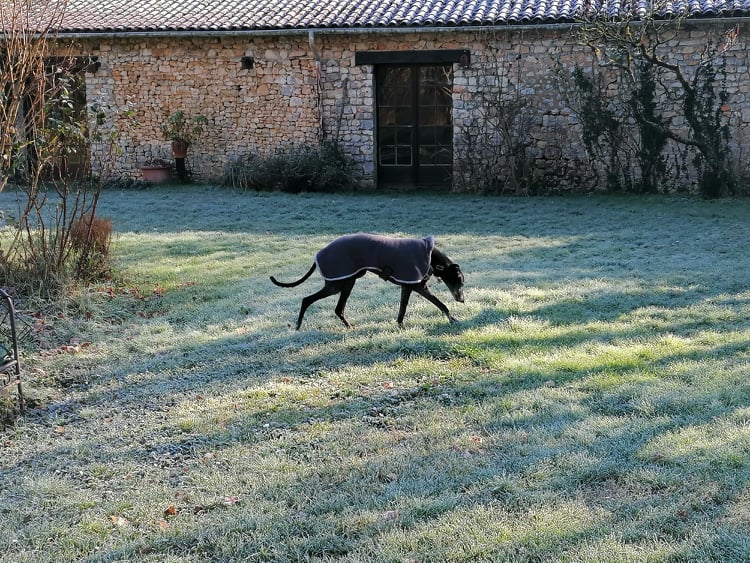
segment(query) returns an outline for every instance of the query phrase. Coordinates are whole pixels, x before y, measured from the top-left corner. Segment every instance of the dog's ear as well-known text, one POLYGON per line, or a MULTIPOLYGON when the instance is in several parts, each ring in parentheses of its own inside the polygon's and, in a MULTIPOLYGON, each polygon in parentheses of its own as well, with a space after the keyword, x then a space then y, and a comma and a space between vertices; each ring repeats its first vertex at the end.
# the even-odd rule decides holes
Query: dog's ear
POLYGON ((454 263, 449 266, 449 271, 451 276, 454 276, 456 280, 458 280, 462 283, 463 283, 464 277, 459 265, 455 263, 454 263))

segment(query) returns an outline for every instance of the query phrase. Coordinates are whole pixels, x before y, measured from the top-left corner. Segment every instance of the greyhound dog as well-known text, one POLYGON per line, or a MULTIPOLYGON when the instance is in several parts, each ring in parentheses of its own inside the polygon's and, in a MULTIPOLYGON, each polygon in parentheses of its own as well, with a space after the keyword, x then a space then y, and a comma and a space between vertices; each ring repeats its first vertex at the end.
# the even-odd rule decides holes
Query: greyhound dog
POLYGON ((335 239, 316 254, 314 262, 308 272, 297 281, 288 283, 280 282, 271 275, 270 280, 276 285, 283 287, 295 287, 306 281, 318 267, 325 282, 324 287, 318 292, 303 298, 296 326, 299 331, 306 309, 316 301, 340 293, 335 313, 348 329, 352 327, 343 312, 356 281, 369 271, 401 287, 401 298, 397 322, 401 327, 411 294, 415 292, 432 303, 445 314, 451 323, 457 322, 444 303, 430 292, 427 282, 433 274, 447 286, 456 301, 464 303, 464 276, 458 264, 454 263, 442 252, 436 249, 433 236, 422 239, 398 238, 360 233, 335 239))

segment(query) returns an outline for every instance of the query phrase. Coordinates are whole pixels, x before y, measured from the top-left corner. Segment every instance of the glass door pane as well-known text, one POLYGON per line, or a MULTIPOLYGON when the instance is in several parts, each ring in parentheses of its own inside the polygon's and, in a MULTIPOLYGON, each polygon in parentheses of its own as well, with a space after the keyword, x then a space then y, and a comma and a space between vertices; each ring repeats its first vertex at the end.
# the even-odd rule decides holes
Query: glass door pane
POLYGON ((412 137, 414 128, 412 113, 412 83, 410 67, 391 67, 380 68, 378 84, 378 112, 379 166, 385 167, 392 166, 411 166, 413 160, 412 149, 413 141, 412 137))
POLYGON ((452 65, 410 65, 383 65, 376 67, 377 95, 377 134, 378 142, 377 157, 379 181, 381 185, 449 185, 452 174, 453 147, 452 106, 452 65))
MULTIPOLYGON (((420 167, 442 167, 452 164, 453 153, 452 130, 452 67, 446 66, 423 66, 419 68, 419 85, 420 89, 419 102, 419 107, 420 167)), ((429 173, 424 171, 423 176, 429 173)))

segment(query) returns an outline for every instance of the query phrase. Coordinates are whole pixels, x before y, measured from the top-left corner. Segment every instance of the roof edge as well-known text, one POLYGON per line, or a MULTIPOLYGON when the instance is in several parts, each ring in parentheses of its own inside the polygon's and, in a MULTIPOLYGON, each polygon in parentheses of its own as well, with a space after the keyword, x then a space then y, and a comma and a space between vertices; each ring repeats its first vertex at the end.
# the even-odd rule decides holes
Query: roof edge
MULTIPOLYGON (((369 27, 327 28, 249 29, 185 30, 162 30, 122 31, 111 30, 101 31, 59 31, 56 37, 72 39, 133 38, 198 37, 244 37, 253 36, 262 37, 322 35, 349 35, 449 33, 464 33, 494 31, 555 30, 569 30, 579 27, 584 23, 577 21, 565 22, 537 22, 531 23, 521 22, 507 23, 499 25, 449 26, 369 27)), ((735 16, 723 17, 719 15, 702 17, 692 17, 687 20, 690 24, 750 24, 750 16, 735 16)))
POLYGON ((551 29, 560 28, 569 29, 579 25, 575 22, 559 23, 537 24, 507 24, 491 26, 451 26, 367 27, 329 28, 317 28, 313 27, 303 28, 270 29, 182 30, 104 31, 59 31, 56 36, 75 39, 111 37, 115 38, 135 38, 194 37, 269 36, 307 36, 311 33, 318 35, 352 35, 438 33, 448 33, 485 31, 503 29, 521 29, 540 28, 551 29))

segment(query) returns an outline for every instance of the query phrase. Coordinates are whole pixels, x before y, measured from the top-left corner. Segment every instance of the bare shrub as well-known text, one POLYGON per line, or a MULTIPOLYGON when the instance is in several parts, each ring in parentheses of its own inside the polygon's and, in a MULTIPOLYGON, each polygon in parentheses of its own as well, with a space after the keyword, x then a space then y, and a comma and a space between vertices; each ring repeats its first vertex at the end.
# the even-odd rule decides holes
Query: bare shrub
POLYGON ((472 91, 472 98, 466 102, 470 110, 466 112, 468 122, 464 122, 461 143, 458 149, 458 167, 456 171, 456 188, 461 191, 476 191, 489 193, 522 195, 529 193, 533 182, 532 161, 529 150, 533 142, 530 133, 533 117, 537 112, 531 97, 525 94, 521 86, 522 59, 520 55, 510 54, 511 60, 503 60, 504 47, 496 45, 499 38, 495 33, 487 33, 482 36, 489 56, 478 79, 480 83, 472 91))
POLYGON ((94 279, 104 277, 109 274, 110 251, 113 228, 113 224, 110 219, 91 215, 87 215, 80 218, 73 223, 70 233, 71 246, 77 257, 77 278, 82 279, 94 279))
MULTIPOLYGON (((101 270, 101 260, 92 256, 102 256, 102 240, 96 238, 98 230, 89 228, 73 236, 74 227, 82 222, 94 225, 100 193, 112 170, 118 151, 116 140, 119 132, 113 121, 114 110, 85 100, 85 73, 91 71, 91 60, 74 55, 71 46, 63 43, 56 33, 66 6, 66 0, 9 0, 0 4, 0 24, 6 32, 1 41, 5 56, 13 63, 0 66, 0 189, 10 182, 26 197, 14 216, 15 234, 0 249, 0 274, 6 285, 13 285, 20 294, 28 293, 44 299, 57 299, 72 280, 96 277, 101 270)), ((133 114, 125 110, 126 117, 133 114)))

